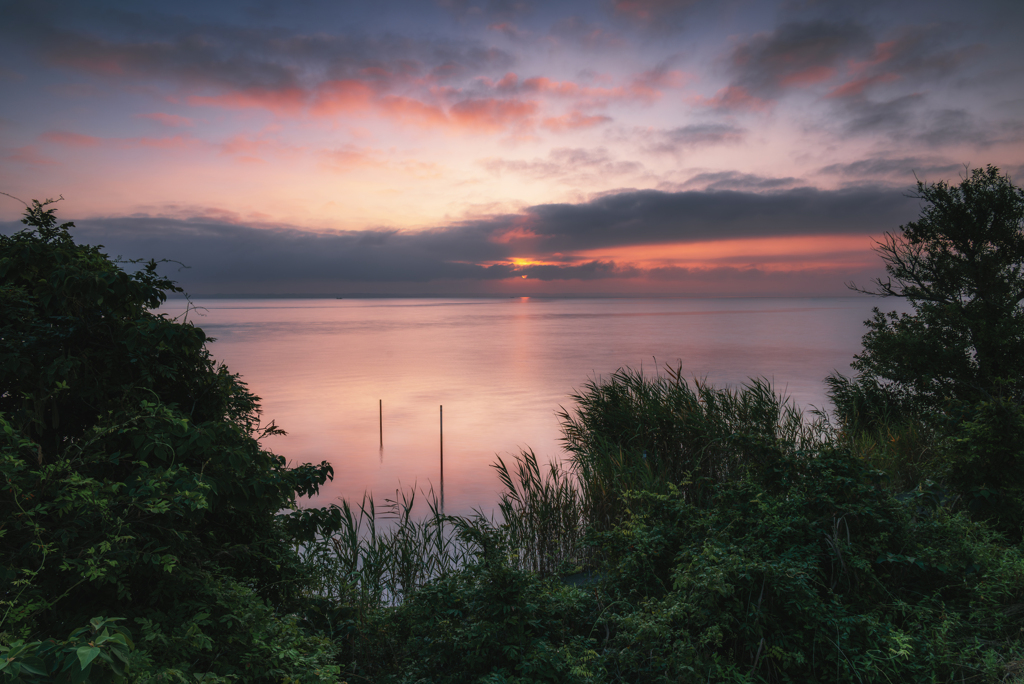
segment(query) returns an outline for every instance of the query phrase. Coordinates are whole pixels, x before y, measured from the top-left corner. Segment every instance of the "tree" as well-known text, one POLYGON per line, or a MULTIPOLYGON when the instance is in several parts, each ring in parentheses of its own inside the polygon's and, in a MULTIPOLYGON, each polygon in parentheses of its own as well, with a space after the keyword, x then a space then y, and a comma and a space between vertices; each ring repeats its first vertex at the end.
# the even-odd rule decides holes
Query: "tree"
MULTIPOLYGON (((50 202, 32 201, 23 221, 28 227, 11 236, 0 236, 0 545, 0 646, 11 640, 63 636, 99 615, 123 617, 142 626, 148 646, 197 667, 229 673, 252 643, 254 626, 229 615, 262 614, 267 631, 280 633, 276 614, 301 592, 303 573, 294 545, 339 524, 338 508, 297 510, 296 497, 312 496, 334 472, 328 463, 287 468, 285 459, 261 447, 259 439, 278 430, 260 424, 259 402, 242 381, 210 356, 202 329, 153 312, 177 286, 159 273, 153 260, 130 273, 95 246, 76 244, 70 233, 73 223, 58 225, 50 202)), ((250 668, 248 681, 262 680, 250 668)))
POLYGON ((855 381, 835 375, 827 380, 842 424, 852 432, 871 429, 895 444, 897 434, 917 434, 916 426, 926 425, 939 458, 925 469, 944 482, 948 492, 959 496, 975 516, 987 520, 1014 539, 1020 539, 1024 518, 1024 256, 1024 191, 992 165, 969 171, 958 185, 918 183, 916 197, 926 202, 919 218, 901 227, 899 233, 887 233, 877 247, 889 276, 875 281, 876 290, 858 290, 879 296, 907 298, 913 313, 883 313, 876 307, 863 340, 863 350, 851 365, 860 373, 855 381))
POLYGON ((863 352, 855 356, 853 367, 863 376, 880 378, 905 388, 922 404, 935 409, 948 399, 978 401, 1008 393, 1018 398, 1024 386, 1024 226, 1024 191, 992 165, 984 169, 972 169, 959 185, 918 183, 915 197, 926 202, 918 219, 900 227, 900 233, 886 233, 876 250, 884 261, 888 278, 875 280, 876 290, 856 290, 883 297, 904 297, 915 310, 912 314, 883 313, 876 307, 863 340, 863 352))

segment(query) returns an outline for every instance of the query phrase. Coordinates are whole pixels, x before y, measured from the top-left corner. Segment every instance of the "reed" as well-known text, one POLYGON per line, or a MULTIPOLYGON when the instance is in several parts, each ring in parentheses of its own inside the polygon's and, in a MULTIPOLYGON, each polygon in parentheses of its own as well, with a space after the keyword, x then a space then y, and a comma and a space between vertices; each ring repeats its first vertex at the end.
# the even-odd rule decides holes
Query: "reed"
POLYGON ((379 509, 367 494, 356 507, 343 500, 341 531, 302 550, 307 563, 314 571, 318 595, 364 609, 398 605, 423 585, 480 561, 484 543, 497 542, 506 563, 544 576, 592 568, 595 560, 583 542, 588 528, 609 529, 622 517, 626 491, 666 492, 671 483, 696 502, 710 487, 771 463, 783 449, 811 449, 825 437, 827 421, 807 421, 790 400, 776 394, 768 381, 756 378, 737 390, 715 388, 702 381, 688 382, 677 367, 655 376, 623 368, 604 381, 590 383, 574 395, 575 411, 560 414, 569 463, 541 465, 532 450, 493 464, 503 489, 499 497, 500 523, 478 512, 472 517, 445 516, 432 489, 425 495, 430 513, 421 520, 414 519, 415 490, 399 491, 379 509))
POLYGON ((510 559, 518 567, 545 575, 555 574, 559 569, 575 568, 586 564, 587 555, 581 543, 587 524, 583 492, 574 473, 552 461, 542 470, 533 451, 528 450, 515 457, 512 469, 501 458, 493 465, 504 488, 500 496, 498 507, 502 518, 502 529, 508 545, 510 559))
POLYGON ((607 529, 614 525, 623 512, 623 492, 640 490, 665 493, 670 483, 678 486, 685 496, 696 501, 718 483, 739 477, 750 468, 761 468, 777 458, 780 449, 799 449, 821 441, 826 429, 821 420, 806 421, 802 412, 787 398, 776 393, 768 380, 758 378, 735 390, 716 388, 700 380, 686 381, 679 366, 653 376, 631 369, 621 369, 603 381, 591 381, 571 397, 576 405, 573 412, 562 410, 563 444, 570 455, 572 467, 589 510, 585 514, 588 523, 607 529))
POLYGON ((944 444, 935 425, 938 416, 922 409, 906 389, 891 383, 883 383, 874 378, 862 376, 851 378, 835 373, 824 379, 834 409, 831 416, 824 417, 836 420, 836 442, 846 445, 855 456, 886 474, 884 485, 897 493, 913 490, 926 480, 942 480, 948 475, 948 444, 944 444))
POLYGON ((412 593, 427 583, 466 566, 479 552, 471 538, 456 532, 464 521, 443 515, 433 489, 424 494, 430 512, 421 519, 413 518, 417 492, 412 488, 396 491, 395 499, 386 499, 383 506, 377 507, 372 496, 366 493, 356 507, 345 500, 341 501, 342 525, 339 531, 327 538, 322 538, 299 551, 314 577, 312 591, 319 596, 365 610, 400 604, 412 593))

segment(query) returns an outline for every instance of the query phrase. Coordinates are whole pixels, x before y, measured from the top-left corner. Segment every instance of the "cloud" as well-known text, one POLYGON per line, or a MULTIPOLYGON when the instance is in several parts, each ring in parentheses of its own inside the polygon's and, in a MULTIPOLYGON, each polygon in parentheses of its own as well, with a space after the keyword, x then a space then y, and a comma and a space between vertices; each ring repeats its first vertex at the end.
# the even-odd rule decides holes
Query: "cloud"
MULTIPOLYGON (((381 35, 308 33, 274 27, 258 28, 177 19, 156 12, 144 13, 111 12, 104 15, 103 33, 82 28, 87 22, 63 20, 61 13, 24 5, 6 15, 4 33, 51 63, 84 72, 113 76, 122 81, 159 82, 183 89, 200 102, 237 107, 261 106, 276 111, 293 112, 311 104, 326 106, 324 101, 353 95, 338 84, 356 84, 375 94, 403 94, 406 89, 427 89, 433 85, 512 67, 515 59, 508 53, 477 41, 446 38, 410 38, 387 33, 381 35)), ((66 13, 74 17, 77 8, 71 5, 66 13)))
POLYGON ((902 96, 886 101, 873 101, 861 98, 846 103, 845 112, 847 116, 844 126, 845 133, 857 134, 881 132, 900 133, 907 130, 914 118, 914 109, 922 103, 924 95, 917 93, 902 96))
POLYGON ((597 51, 620 50, 627 46, 627 42, 618 34, 614 33, 582 16, 574 15, 560 19, 550 29, 551 35, 561 40, 581 47, 586 50, 597 51))
POLYGON ((962 169, 963 165, 951 163, 939 157, 902 157, 896 158, 879 157, 863 159, 853 162, 831 164, 820 169, 819 173, 857 178, 869 178, 890 177, 904 184, 910 184, 915 174, 922 179, 940 174, 946 177, 962 169))
POLYGON ((5 151, 3 158, 16 163, 34 166, 51 166, 61 164, 56 159, 46 156, 34 145, 27 145, 5 151))
POLYGON ((155 122, 167 127, 175 128, 184 127, 189 127, 193 126, 194 122, 191 118, 178 115, 156 112, 151 113, 146 113, 138 114, 137 117, 147 119, 155 122))
POLYGON ((436 0, 437 5, 447 10, 460 19, 469 19, 480 18, 490 21, 511 21, 528 14, 532 12, 534 3, 521 0, 436 0))
POLYGON ((43 134, 40 138, 44 141, 66 147, 97 147, 103 142, 101 138, 64 131, 51 131, 43 134))
POLYGON ((705 123, 701 124, 690 124, 666 130, 643 129, 636 131, 635 135, 645 141, 642 146, 645 151, 659 153, 677 153, 683 150, 713 145, 740 142, 746 137, 746 130, 737 126, 725 123, 705 123))
POLYGON ((599 86, 583 85, 570 80, 558 81, 542 76, 520 79, 516 73, 509 72, 496 81, 485 78, 478 79, 478 84, 503 95, 516 94, 572 99, 580 106, 601 107, 615 101, 652 103, 659 99, 665 90, 679 88, 687 82, 688 76, 680 71, 671 69, 665 64, 633 75, 620 86, 599 86))
POLYGON ((612 0, 613 15, 653 31, 658 32, 674 31, 682 28, 692 6, 697 4, 697 0, 612 0))
POLYGON ((866 29, 851 22, 814 21, 805 23, 789 23, 781 25, 771 33, 759 34, 735 48, 729 58, 730 67, 734 74, 730 87, 718 97, 723 106, 742 107, 752 98, 764 101, 777 98, 786 88, 803 87, 828 81, 836 75, 843 59, 870 51, 872 43, 866 29))
POLYGON ((617 161, 611 158, 603 147, 591 150, 579 148, 557 148, 550 151, 547 159, 521 160, 497 159, 485 159, 480 164, 490 172, 495 174, 514 173, 537 179, 554 179, 569 180, 578 183, 588 180, 606 179, 610 177, 644 173, 644 168, 642 164, 630 161, 617 161))
MULTIPOLYGON (((171 273, 193 292, 342 292, 350 283, 376 283, 385 289, 405 282, 413 291, 432 282, 463 282, 465 288, 519 276, 564 281, 592 279, 621 280, 642 277, 650 270, 626 261, 576 256, 591 250, 667 245, 777 236, 862 235, 894 228, 914 216, 918 207, 895 189, 864 187, 840 191, 823 191, 801 188, 771 192, 727 191, 627 191, 610 193, 585 203, 534 205, 519 213, 479 217, 417 232, 382 229, 319 234, 287 226, 247 224, 232 216, 214 213, 192 218, 137 216, 78 220, 74 235, 81 241, 106 245, 106 252, 131 258, 168 258, 190 265, 190 270, 171 273)), ((601 163, 592 151, 566 150, 565 159, 579 155, 583 164, 601 163)), ((6 230, 16 230, 19 224, 11 223, 6 230)))
POLYGON ((907 82, 912 88, 920 90, 930 82, 950 76, 985 51, 977 44, 949 47, 948 43, 958 38, 955 34, 936 26, 905 29, 893 39, 875 44, 871 53, 862 60, 850 59, 847 64, 847 80, 827 94, 831 98, 857 98, 866 96, 866 92, 880 85, 907 82))
POLYGON ((794 177, 774 178, 733 171, 726 171, 722 172, 706 172, 697 174, 682 184, 682 188, 698 188, 708 191, 730 190, 753 191, 769 191, 796 187, 802 185, 803 181, 794 177))
POLYGON ((574 110, 564 115, 544 118, 541 124, 542 127, 556 133, 591 128, 612 121, 611 117, 600 115, 591 115, 585 114, 579 111, 574 110))
POLYGON ((714 96, 707 98, 698 96, 693 100, 696 104, 719 110, 744 110, 758 112, 770 110, 774 106, 774 101, 770 99, 765 99, 752 95, 745 87, 733 85, 723 88, 716 92, 714 96))

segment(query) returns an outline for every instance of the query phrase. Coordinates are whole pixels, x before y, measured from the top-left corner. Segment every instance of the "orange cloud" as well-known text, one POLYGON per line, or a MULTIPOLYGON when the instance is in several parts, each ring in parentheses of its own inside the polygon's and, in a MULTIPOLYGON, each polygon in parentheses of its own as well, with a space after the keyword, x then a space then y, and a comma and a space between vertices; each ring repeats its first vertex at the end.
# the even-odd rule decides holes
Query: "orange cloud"
POLYGON ((577 258, 615 261, 646 269, 670 267, 704 269, 724 266, 751 267, 773 271, 789 271, 847 266, 872 267, 878 259, 872 250, 873 242, 868 236, 823 236, 753 238, 660 245, 641 245, 589 250, 575 253, 577 258))
POLYGON ((507 244, 516 241, 535 239, 541 236, 533 231, 529 226, 529 221, 523 220, 517 225, 510 229, 501 233, 492 236, 489 241, 500 244, 507 244))

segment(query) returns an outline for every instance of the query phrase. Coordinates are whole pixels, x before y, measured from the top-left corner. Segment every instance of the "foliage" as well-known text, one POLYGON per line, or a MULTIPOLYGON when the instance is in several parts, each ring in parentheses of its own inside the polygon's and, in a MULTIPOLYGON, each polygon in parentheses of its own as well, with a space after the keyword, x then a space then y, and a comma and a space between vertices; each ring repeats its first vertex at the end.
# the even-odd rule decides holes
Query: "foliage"
POLYGON ((144 652, 132 662, 135 681, 142 683, 175 681, 244 682, 286 682, 309 684, 338 681, 339 668, 334 664, 335 648, 327 638, 309 635, 296 615, 283 615, 251 589, 233 579, 225 577, 199 587, 192 602, 134 619, 139 627, 138 645, 144 652))
POLYGON ((978 518, 989 522, 1015 540, 1019 541, 1024 523, 1024 406, 1019 401, 1007 396, 994 396, 987 400, 973 403, 961 402, 954 403, 946 414, 947 430, 951 436, 946 477, 952 489, 962 496, 970 512, 978 518))
POLYGON ((882 313, 876 308, 863 339, 864 348, 852 364, 859 374, 855 381, 835 376, 828 380, 839 423, 860 454, 890 472, 897 489, 909 489, 924 480, 933 478, 978 517, 987 520, 1015 539, 1020 537, 1024 513, 1018 501, 1024 488, 1024 466, 1021 458, 1020 405, 1024 395, 1024 191, 994 167, 972 170, 958 185, 918 183, 916 196, 925 203, 919 218, 901 227, 898 234, 887 233, 877 247, 889 275, 869 294, 907 298, 914 313, 882 313))
POLYGON ((368 610, 399 604, 424 585, 468 564, 477 550, 460 540, 454 532, 453 519, 440 513, 438 503, 431 490, 426 496, 430 515, 421 520, 413 518, 416 499, 415 490, 396 492, 395 499, 385 499, 385 506, 377 507, 372 496, 366 495, 356 507, 342 500, 340 529, 299 549, 303 563, 313 577, 308 591, 321 600, 318 616, 309 618, 331 632, 342 629, 322 608, 333 604, 341 604, 353 610, 343 612, 361 616, 368 610))
POLYGON ((863 375, 851 378, 835 373, 824 379, 833 407, 832 416, 821 410, 818 415, 826 420, 835 419, 838 430, 835 439, 851 451, 852 455, 885 474, 882 484, 895 492, 907 492, 928 480, 941 480, 948 476, 948 445, 935 425, 926 420, 912 396, 905 387, 863 375))
POLYGON ((582 543, 586 524, 587 506, 582 489, 572 472, 551 461, 543 472, 533 451, 525 451, 514 459, 514 470, 499 457, 494 467, 504 488, 500 495, 498 506, 502 521, 501 529, 514 556, 514 565, 546 576, 568 568, 579 569, 590 560, 588 550, 582 543))
MULTIPOLYGON (((0 576, 0 643, 46 639, 103 614, 142 619, 171 634, 177 627, 173 615, 205 613, 224 581, 252 587, 256 597, 284 607, 302 595, 306 576, 292 545, 335 527, 341 511, 312 509, 281 516, 280 510, 296 508, 297 496, 313 495, 333 472, 329 464, 288 468, 283 458, 261 448, 259 438, 278 429, 260 426, 258 400, 237 377, 211 359, 202 329, 150 312, 177 286, 158 275, 155 261, 129 273, 95 247, 75 244, 69 231, 74 224, 57 225, 53 208, 34 200, 23 222, 29 227, 11 236, 0 236, 0 535, 4 548, 0 576)), ((171 654, 161 642, 147 641, 155 659, 171 654)), ((228 674, 235 664, 214 658, 209 666, 228 674)), ((233 628, 243 636, 249 628, 235 620, 233 628)))
POLYGON ((699 381, 689 384, 679 368, 668 368, 666 374, 652 377, 630 369, 620 369, 605 382, 590 382, 583 390, 572 395, 576 407, 573 413, 561 413, 565 445, 589 506, 587 523, 608 527, 622 515, 622 492, 636 490, 665 492, 669 484, 687 480, 686 495, 700 497, 704 488, 741 477, 748 471, 760 469, 775 445, 816 439, 814 426, 805 423, 801 413, 792 403, 776 395, 768 382, 758 378, 738 390, 720 389, 699 381))
POLYGON ((501 483, 500 520, 443 516, 429 494, 427 519, 414 520, 415 492, 401 492, 378 509, 371 498, 329 509, 297 509, 296 497, 315 494, 332 472, 326 464, 291 469, 258 442, 277 427, 260 425, 258 401, 240 380, 210 358, 201 329, 150 313, 174 287, 151 262, 130 274, 93 247, 77 246, 44 203, 34 202, 25 218, 31 229, 0 239, 0 647, 2 681, 271 682, 591 682, 1020 681, 1024 668, 1024 559, 1018 537, 1024 518, 1024 427, 1016 308, 1007 308, 1019 270, 1020 191, 993 168, 974 172, 957 188, 918 185, 930 208, 880 247, 891 274, 878 293, 909 297, 916 314, 873 319, 855 379, 834 375, 826 381, 836 410, 808 418, 761 379, 732 390, 683 380, 681 367, 653 377, 626 368, 584 387, 561 417, 570 463, 542 468, 531 451, 495 465, 501 483), (947 357, 900 359, 899 354, 925 354, 935 345, 953 345, 947 357))
POLYGON ((994 166, 973 170, 956 186, 918 182, 916 196, 926 203, 918 220, 900 227, 900 234, 887 233, 877 248, 889 274, 871 294, 906 298, 914 308, 913 314, 875 312, 863 339, 864 351, 855 357, 854 368, 862 374, 886 379, 906 388, 927 405, 939 408, 947 397, 970 401, 987 400, 1001 385, 1019 397, 1024 377, 1024 271, 1024 190, 1016 186, 994 166))
POLYGON ((602 540, 615 551, 608 589, 621 608, 606 617, 610 635, 606 667, 626 682, 661 681, 672 678, 719 681, 998 681, 1021 655, 1019 618, 1012 615, 1024 592, 1024 562, 1019 551, 965 517, 928 506, 924 495, 900 502, 875 486, 871 472, 842 452, 823 451, 797 460, 784 456, 763 480, 745 479, 718 486, 702 506, 688 501, 677 490, 664 495, 643 493, 631 497, 632 516, 602 540))
POLYGON ((100 684, 118 684, 124 681, 130 654, 135 648, 128 630, 115 624, 120 618, 92 618, 88 627, 76 628, 64 642, 51 639, 26 643, 18 639, 8 646, 0 645, 0 681, 27 684, 41 684, 51 682, 74 684, 89 682, 100 684))
POLYGON ((477 561, 418 590, 398 607, 371 617, 366 626, 347 641, 343 654, 347 676, 365 678, 372 681, 457 683, 466 682, 597 682, 595 641, 584 634, 593 621, 597 604, 585 593, 510 565, 510 550, 499 531, 482 521, 458 521, 463 541, 479 550, 477 561))
MULTIPOLYGON (((712 446, 739 464, 726 478, 711 468, 653 490, 619 488, 620 516, 612 525, 592 525, 586 539, 593 573, 585 585, 517 568, 524 552, 506 524, 495 527, 483 520, 450 520, 477 551, 477 560, 420 587, 396 607, 366 611, 337 642, 345 676, 380 682, 438 682, 889 681, 1002 681, 1024 661, 1020 638, 1024 585, 1024 556, 987 527, 945 507, 941 494, 926 486, 897 497, 881 485, 884 475, 851 452, 826 424, 783 431, 768 421, 747 420, 759 395, 761 416, 786 403, 754 385, 704 408, 702 425, 729 432, 702 432, 690 423, 693 442, 712 446)), ((516 511, 526 529, 562 505, 557 496, 520 496, 523 509, 516 511)), ((535 459, 501 471, 519 493, 541 485, 535 459)), ((685 415, 627 434, 651 444, 669 444, 685 415)), ((621 404, 602 404, 588 403, 590 424, 615 427, 621 404), (598 415, 606 405, 612 416, 598 415)), ((645 394, 650 415, 667 417, 676 393, 645 394)), ((585 471, 575 470, 551 476, 548 484, 585 471)), ((607 384, 637 375, 626 370, 607 384)), ((597 444, 599 435, 578 435, 597 444)), ((609 431, 602 443, 615 446, 609 431)))

